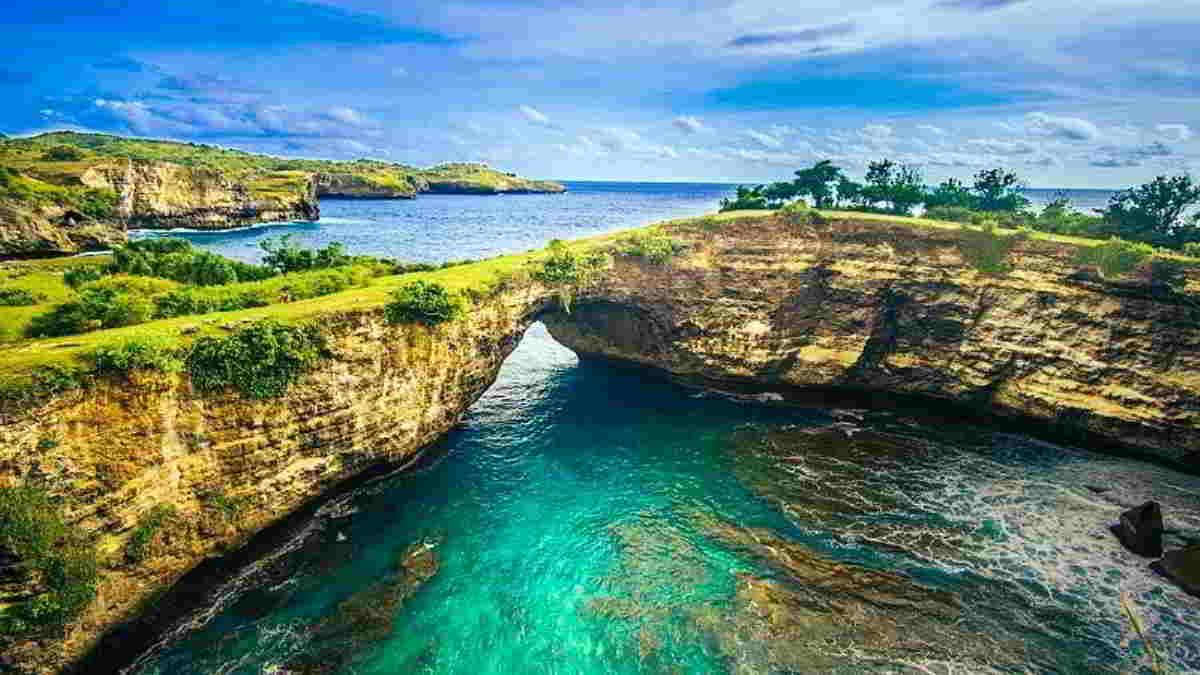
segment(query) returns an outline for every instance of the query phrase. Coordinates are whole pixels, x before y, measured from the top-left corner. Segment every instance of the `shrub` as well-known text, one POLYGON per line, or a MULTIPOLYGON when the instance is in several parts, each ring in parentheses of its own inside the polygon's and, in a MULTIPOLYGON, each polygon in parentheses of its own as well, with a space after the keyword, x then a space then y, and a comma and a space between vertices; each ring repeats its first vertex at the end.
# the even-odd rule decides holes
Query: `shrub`
POLYGON ((148 298, 130 293, 119 293, 109 288, 83 289, 77 300, 57 305, 48 312, 33 317, 27 329, 28 335, 32 337, 53 337, 75 334, 103 328, 111 328, 132 325, 147 321, 152 317, 153 308, 148 298))
POLYGON ((464 304, 461 298, 451 292, 439 283, 421 280, 416 280, 403 285, 392 293, 393 300, 385 306, 385 316, 390 324, 416 322, 431 326, 457 318, 464 310, 464 304))
POLYGON ((148 298, 152 296, 179 288, 180 284, 174 281, 165 279, 118 274, 102 278, 85 284, 80 288, 81 292, 91 290, 111 291, 118 294, 128 294, 148 298))
POLYGON ((173 506, 159 504, 152 508, 141 517, 125 545, 125 555, 127 560, 135 564, 143 561, 148 558, 155 535, 160 531, 162 527, 176 517, 176 511, 173 506))
POLYGON ((326 355, 325 339, 314 326, 289 326, 272 319, 264 319, 248 325, 230 335, 222 337, 204 336, 195 342, 186 358, 186 364, 193 386, 201 392, 211 393, 234 389, 250 399, 264 399, 276 397, 284 393, 294 380, 311 368, 318 359, 326 355))
POLYGON ((1012 264, 1007 260, 1016 246, 1028 236, 1025 232, 1018 232, 1012 235, 1001 235, 996 232, 996 224, 992 221, 986 221, 977 229, 965 224, 962 225, 958 246, 963 259, 979 272, 987 276, 998 277, 1004 276, 1012 270, 1012 264))
POLYGON ((967 224, 975 224, 982 220, 982 214, 970 208, 959 206, 934 206, 927 209, 924 214, 924 217, 932 219, 967 224))
POLYGON ((79 265, 66 270, 63 275, 64 282, 73 289, 77 289, 84 284, 98 280, 105 274, 104 269, 96 265, 79 265))
POLYGON ((0 547, 15 557, 23 570, 39 579, 44 590, 35 596, 6 607, 0 617, 0 632, 12 636, 26 635, 62 626, 77 617, 95 599, 98 567, 93 546, 65 522, 61 508, 44 489, 27 484, 0 488, 0 547))
POLYGON ((796 200, 782 207, 778 212, 781 218, 787 223, 793 225, 816 225, 825 224, 829 221, 819 212, 811 208, 802 200, 796 200))
POLYGON ((292 235, 288 234, 277 238, 268 238, 259 244, 264 253, 263 264, 281 273, 330 268, 352 263, 352 258, 345 253, 343 243, 333 242, 323 248, 315 250, 301 248, 291 241, 292 235))
POLYGON ((643 258, 654 265, 664 264, 670 259, 680 254, 686 250, 686 246, 657 230, 652 230, 644 232, 639 232, 621 241, 617 250, 623 255, 643 258))
POLYGON ((46 150, 42 155, 42 159, 47 161, 64 162, 73 162, 85 159, 85 154, 81 149, 66 145, 57 145, 46 150))
POLYGON ((194 248, 187 240, 175 238, 154 238, 134 241, 113 250, 113 261, 108 268, 108 272, 161 278, 198 286, 209 286, 266 279, 276 275, 270 267, 248 264, 194 248))
POLYGON ((1183 255, 1194 258, 1200 258, 1200 242, 1189 242, 1182 247, 1182 251, 1183 255))
POLYGON ((36 305, 45 300, 45 296, 26 289, 8 287, 10 288, 0 288, 0 306, 7 306, 11 307, 36 305))
POLYGON ((87 355, 93 363, 97 373, 126 373, 138 369, 150 369, 165 372, 178 372, 182 367, 182 361, 176 348, 165 338, 157 337, 134 337, 122 342, 100 346, 87 355))
POLYGON ((1142 263, 1154 255, 1154 247, 1144 243, 1127 241, 1113 237, 1103 243, 1093 247, 1081 249, 1077 255, 1077 260, 1080 264, 1097 266, 1105 279, 1113 279, 1132 274, 1142 263))

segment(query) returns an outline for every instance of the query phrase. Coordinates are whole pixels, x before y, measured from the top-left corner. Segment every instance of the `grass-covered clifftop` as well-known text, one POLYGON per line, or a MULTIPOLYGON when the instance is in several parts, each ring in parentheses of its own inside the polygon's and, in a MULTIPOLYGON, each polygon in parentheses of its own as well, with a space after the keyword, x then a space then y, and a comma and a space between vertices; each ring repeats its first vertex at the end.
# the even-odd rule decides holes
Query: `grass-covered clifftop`
POLYGON ((22 168, 39 177, 52 182, 68 181, 91 163, 108 159, 127 159, 143 162, 164 162, 183 166, 218 169, 240 175, 264 172, 304 172, 316 174, 349 174, 360 178, 367 184, 394 191, 481 193, 486 194, 506 192, 562 192, 565 188, 559 183, 526 179, 477 163, 447 163, 424 169, 399 163, 365 159, 348 161, 284 158, 210 145, 125 137, 103 134, 68 132, 52 132, 36 136, 0 141, 0 165, 22 168))
POLYGON ((475 194, 562 192, 566 188, 554 182, 529 180, 479 164, 445 164, 426 169, 390 162, 363 159, 351 161, 281 158, 215 146, 77 132, 53 132, 25 138, 0 138, 0 258, 48 256, 108 248, 124 241, 126 228, 162 228, 225 229, 263 222, 319 219, 318 197, 385 199, 412 198, 421 192, 475 194))

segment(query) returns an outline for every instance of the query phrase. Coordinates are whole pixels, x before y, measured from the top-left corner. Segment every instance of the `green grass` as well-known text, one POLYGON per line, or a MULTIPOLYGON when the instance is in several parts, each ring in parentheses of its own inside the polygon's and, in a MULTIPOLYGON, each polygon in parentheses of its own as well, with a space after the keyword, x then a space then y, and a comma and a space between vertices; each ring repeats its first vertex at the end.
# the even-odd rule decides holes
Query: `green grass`
POLYGON ((105 264, 110 261, 109 256, 85 256, 87 257, 54 259, 35 263, 12 264, 0 269, 0 286, 24 289, 40 296, 43 300, 35 305, 19 307, 0 307, 0 344, 21 339, 32 317, 50 310, 55 305, 71 299, 76 294, 63 282, 62 271, 72 266, 98 264, 105 264))
MULTIPOLYGON (((379 277, 369 286, 302 301, 243 310, 181 317, 57 338, 38 339, 0 346, 0 380, 26 377, 38 366, 86 366, 85 355, 102 346, 136 339, 165 340, 181 348, 204 336, 221 336, 229 334, 220 327, 230 322, 274 318, 291 324, 341 313, 380 310, 391 300, 393 291, 413 280, 433 281, 465 296, 484 293, 498 274, 519 272, 530 263, 546 257, 546 250, 537 250, 434 271, 379 277)), ((576 241, 569 244, 573 250, 582 251, 612 243, 631 232, 625 231, 576 241)))
POLYGON ((351 161, 282 158, 210 145, 125 137, 103 134, 68 132, 53 132, 30 137, 0 140, 0 166, 8 166, 55 186, 79 186, 81 174, 89 168, 113 159, 164 162, 193 167, 209 168, 232 172, 234 178, 244 179, 256 197, 275 199, 297 194, 305 185, 307 174, 315 172, 347 173, 356 174, 372 185, 406 191, 412 188, 409 176, 420 176, 434 182, 453 181, 493 188, 537 184, 479 164, 445 164, 423 169, 393 162, 362 159, 351 161), (68 146, 82 149, 85 159, 71 162, 51 162, 43 159, 45 151, 57 146, 68 146))
MULTIPOLYGON (((220 326, 233 322, 273 318, 290 323, 312 320, 347 312, 381 311, 392 298, 393 292, 410 281, 423 280, 440 283, 449 290, 470 297, 483 295, 498 276, 534 271, 530 264, 546 258, 546 249, 501 257, 439 270, 378 277, 368 286, 301 301, 242 310, 160 320, 134 326, 104 330, 62 338, 41 339, 0 346, 0 380, 26 377, 38 366, 85 366, 84 355, 103 345, 132 339, 161 338, 183 347, 202 336, 219 336, 229 334, 220 326)), ((649 232, 659 227, 668 232, 672 226, 704 221, 715 223, 770 216, 773 210, 730 211, 698 218, 678 219, 655 225, 568 242, 570 249, 577 252, 611 246, 638 232, 649 232)), ((826 217, 880 222, 940 229, 959 233, 961 224, 920 218, 838 211, 822 211, 826 217)), ((1102 241, 1035 232, 1030 238, 1085 247, 1096 247, 1102 241)), ((30 267, 41 270, 72 264, 69 259, 42 262, 30 267)), ((0 308, 0 320, 6 316, 3 312, 27 311, 31 308, 0 308)), ((52 282, 43 280, 38 289, 48 293, 52 282)), ((1016 231, 997 228, 997 233, 1012 234, 1016 231)), ((1184 259, 1199 265, 1200 259, 1184 259)))

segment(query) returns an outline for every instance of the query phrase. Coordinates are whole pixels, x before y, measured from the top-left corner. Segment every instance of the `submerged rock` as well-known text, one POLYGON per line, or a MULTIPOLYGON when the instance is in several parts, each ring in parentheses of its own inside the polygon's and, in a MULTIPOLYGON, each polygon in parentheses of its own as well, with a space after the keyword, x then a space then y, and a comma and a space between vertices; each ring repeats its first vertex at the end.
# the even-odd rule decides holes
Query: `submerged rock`
POLYGON ((389 638, 394 631, 396 617, 407 600, 437 573, 440 565, 436 551, 437 541, 426 539, 409 546, 399 555, 393 573, 386 578, 355 593, 337 605, 333 613, 316 627, 305 651, 287 664, 287 672, 312 675, 341 672, 357 658, 368 652, 371 646, 389 638))
POLYGON ((1119 523, 1110 528, 1126 548, 1136 554, 1147 557, 1160 557, 1163 553, 1163 520, 1160 506, 1157 502, 1149 501, 1121 514, 1119 523))
POLYGON ((1162 559, 1152 564, 1153 569, 1174 582, 1185 591, 1200 598, 1200 544, 1194 544, 1185 548, 1171 551, 1163 555, 1162 559))

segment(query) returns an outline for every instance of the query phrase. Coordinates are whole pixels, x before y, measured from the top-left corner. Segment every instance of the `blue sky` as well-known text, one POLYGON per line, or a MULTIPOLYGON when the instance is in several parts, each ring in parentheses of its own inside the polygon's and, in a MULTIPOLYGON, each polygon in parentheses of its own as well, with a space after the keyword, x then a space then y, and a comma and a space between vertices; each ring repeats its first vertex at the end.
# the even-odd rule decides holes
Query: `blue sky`
POLYGON ((379 0, 61 0, 52 4, 18 0, 4 13, 5 35, 0 51, 0 132, 13 135, 72 128, 212 143, 283 155, 339 158, 374 157, 421 165, 453 160, 483 161, 532 176, 567 179, 765 181, 786 177, 795 169, 828 157, 860 176, 867 162, 885 156, 922 166, 928 178, 966 177, 986 166, 1012 167, 1033 186, 1123 187, 1166 173, 1200 172, 1200 50, 1193 48, 1200 29, 1200 0, 791 0, 588 0, 562 1, 460 0, 426 3, 379 0))

